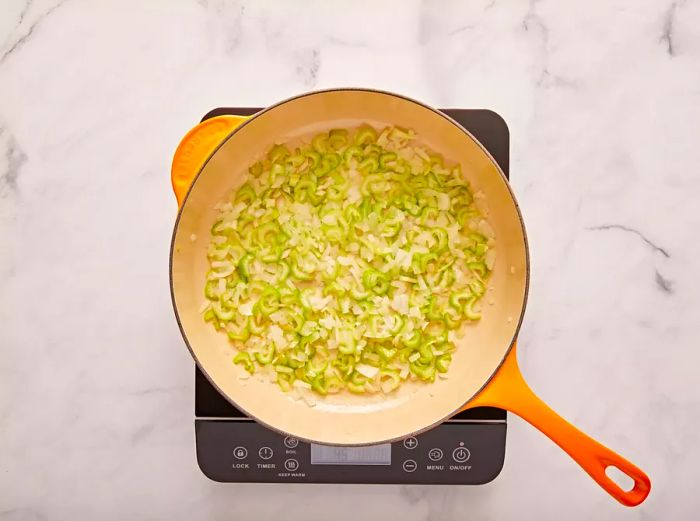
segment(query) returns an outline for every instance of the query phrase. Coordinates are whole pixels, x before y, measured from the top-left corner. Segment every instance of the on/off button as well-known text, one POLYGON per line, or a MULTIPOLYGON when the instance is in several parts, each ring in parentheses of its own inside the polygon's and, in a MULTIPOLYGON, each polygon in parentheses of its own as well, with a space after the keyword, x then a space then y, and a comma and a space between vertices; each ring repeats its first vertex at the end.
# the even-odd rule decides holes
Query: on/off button
POLYGON ((467 461, 470 457, 470 452, 467 448, 463 447, 459 447, 453 450, 452 456, 454 461, 458 463, 463 463, 467 461))

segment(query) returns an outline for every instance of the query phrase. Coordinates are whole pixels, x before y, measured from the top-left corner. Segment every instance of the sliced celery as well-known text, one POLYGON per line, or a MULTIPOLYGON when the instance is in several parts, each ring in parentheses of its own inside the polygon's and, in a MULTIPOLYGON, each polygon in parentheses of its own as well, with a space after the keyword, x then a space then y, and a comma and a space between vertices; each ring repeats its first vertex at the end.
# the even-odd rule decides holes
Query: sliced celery
POLYGON ((448 166, 442 158, 419 144, 413 132, 395 127, 377 130, 366 124, 358 129, 332 129, 293 149, 284 144, 275 144, 264 157, 250 167, 247 180, 220 207, 206 254, 209 266, 204 288, 203 319, 227 335, 237 352, 232 361, 251 374, 259 367, 269 367, 282 391, 309 391, 323 396, 345 390, 355 393, 392 393, 406 380, 430 382, 449 369, 460 330, 481 317, 477 302, 484 296, 493 260, 494 241, 458 165, 448 166))

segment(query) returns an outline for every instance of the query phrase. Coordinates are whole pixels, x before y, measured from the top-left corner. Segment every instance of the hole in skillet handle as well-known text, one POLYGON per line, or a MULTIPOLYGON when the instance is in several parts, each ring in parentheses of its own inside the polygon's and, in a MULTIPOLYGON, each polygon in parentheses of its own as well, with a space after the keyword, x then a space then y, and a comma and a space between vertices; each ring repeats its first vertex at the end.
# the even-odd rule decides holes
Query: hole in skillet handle
POLYGON ((633 478, 629 476, 620 469, 613 465, 609 465, 605 470, 606 476, 625 492, 630 492, 634 488, 635 482, 633 478))
POLYGON ((584 467, 598 483, 616 499, 625 506, 632 507, 641 504, 649 495, 651 488, 651 481, 645 473, 628 461, 599 444, 599 449, 607 453, 597 455, 594 460, 597 464, 590 468, 584 467))

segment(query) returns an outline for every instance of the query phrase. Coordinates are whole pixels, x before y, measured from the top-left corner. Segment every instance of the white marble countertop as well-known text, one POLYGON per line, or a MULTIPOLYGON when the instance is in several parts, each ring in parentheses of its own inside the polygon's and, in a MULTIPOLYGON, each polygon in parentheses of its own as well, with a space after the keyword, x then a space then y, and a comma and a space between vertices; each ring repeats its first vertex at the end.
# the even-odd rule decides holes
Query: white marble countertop
POLYGON ((503 520, 508 519, 685 520, 695 516, 700 503, 700 388, 697 384, 700 309, 698 132, 700 116, 700 2, 691 0, 566 2, 485 0, 472 2, 406 1, 295 2, 6 0, 0 6, 0 520, 150 519, 302 519, 503 520), (532 251, 532 290, 520 346, 520 363, 532 386, 562 414, 648 471, 654 486, 647 503, 631 511, 613 501, 554 445, 518 418, 510 416, 506 464, 496 481, 481 487, 230 485, 209 482, 196 467, 193 436, 193 366, 173 319, 167 281, 167 255, 176 206, 169 184, 170 159, 181 135, 209 109, 224 105, 264 105, 309 89, 350 85, 392 89, 442 107, 486 107, 501 113, 511 128, 512 181, 527 221, 532 251))

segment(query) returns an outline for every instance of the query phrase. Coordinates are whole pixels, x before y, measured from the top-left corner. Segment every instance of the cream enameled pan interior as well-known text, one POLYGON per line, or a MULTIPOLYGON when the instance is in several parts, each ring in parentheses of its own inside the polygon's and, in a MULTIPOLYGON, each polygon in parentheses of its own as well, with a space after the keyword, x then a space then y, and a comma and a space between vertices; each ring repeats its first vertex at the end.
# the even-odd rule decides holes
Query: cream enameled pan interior
POLYGON ((516 335, 525 303, 528 273, 526 243, 521 218, 504 176, 480 144, 463 129, 440 113, 417 102, 386 93, 357 90, 340 90, 314 93, 286 101, 263 112, 233 132, 203 167, 181 209, 173 240, 171 280, 175 308, 184 337, 197 363, 213 384, 235 405, 269 427, 309 441, 339 445, 362 445, 396 439, 427 429, 454 413, 482 388, 499 366, 516 335), (200 313, 207 262, 206 253, 210 228, 215 219, 214 206, 243 182, 248 166, 262 156, 272 144, 288 142, 322 130, 353 127, 367 122, 377 127, 396 125, 414 129, 423 142, 451 162, 461 162, 463 173, 475 189, 484 191, 489 209, 488 220, 496 232, 497 259, 491 282, 492 289, 483 300, 483 319, 476 325, 468 328, 466 336, 460 341, 447 378, 430 385, 405 385, 390 396, 358 396, 347 393, 319 399, 313 407, 302 400, 294 400, 266 378, 242 378, 244 371, 232 363, 233 351, 226 338, 203 321, 200 313))

